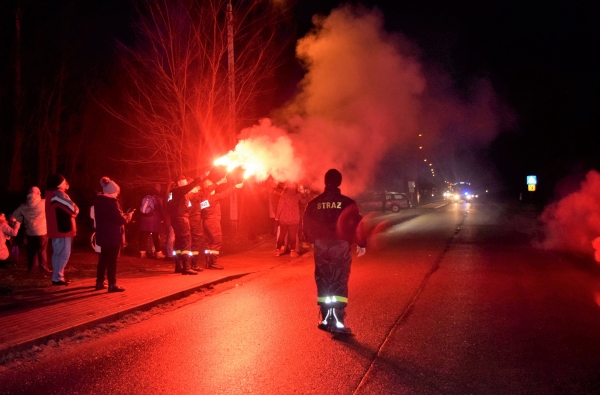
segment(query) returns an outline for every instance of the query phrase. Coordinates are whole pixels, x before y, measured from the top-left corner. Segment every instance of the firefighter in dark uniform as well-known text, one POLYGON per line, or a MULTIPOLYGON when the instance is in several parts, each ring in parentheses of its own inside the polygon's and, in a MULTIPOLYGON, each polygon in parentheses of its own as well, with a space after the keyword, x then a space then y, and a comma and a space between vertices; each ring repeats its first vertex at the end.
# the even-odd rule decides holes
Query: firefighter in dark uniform
POLYGON ((325 175, 325 191, 309 202, 304 213, 303 222, 305 236, 308 242, 314 245, 315 277, 317 288, 317 303, 320 307, 321 319, 318 328, 335 333, 350 333, 350 329, 345 326, 344 317, 348 299, 348 284, 352 259, 351 252, 351 243, 357 242, 357 257, 363 256, 366 251, 366 237, 358 207, 355 201, 341 194, 340 187, 342 179, 341 173, 335 169, 330 169, 325 175))
MULTIPOLYGON (((217 265, 217 259, 220 253, 222 242, 221 211, 220 200, 232 194, 235 189, 243 187, 243 182, 233 186, 217 194, 215 190, 216 186, 208 179, 203 182, 203 186, 201 192, 201 203, 200 201, 202 224, 206 247, 205 251, 206 269, 223 269, 222 266, 217 265)), ((226 179, 221 179, 217 184, 227 181, 226 179)))
MULTIPOLYGON (((189 209, 190 214, 189 218, 191 237, 191 266, 193 271, 202 271, 202 269, 198 263, 200 252, 204 253, 203 244, 204 246, 204 241, 203 228, 201 214, 201 202, 203 199, 203 195, 199 190, 195 193, 189 193, 191 205, 189 209)), ((209 187, 209 192, 215 189, 220 185, 226 183, 228 179, 224 178, 209 187)))
POLYGON ((198 264, 198 258, 199 254, 202 249, 203 240, 202 227, 202 222, 200 212, 200 195, 199 191, 194 193, 189 194, 191 205, 189 209, 189 219, 191 238, 191 269, 198 272, 202 271, 202 269, 198 264))
POLYGON ((175 273, 181 273, 185 275, 196 275, 198 271, 192 270, 191 263, 191 239, 190 220, 189 222, 191 203, 190 198, 193 193, 198 191, 202 179, 201 177, 191 180, 183 176, 178 179, 177 186, 171 192, 171 197, 172 203, 170 207, 171 224, 174 230, 175 236, 174 248, 175 268, 175 273))

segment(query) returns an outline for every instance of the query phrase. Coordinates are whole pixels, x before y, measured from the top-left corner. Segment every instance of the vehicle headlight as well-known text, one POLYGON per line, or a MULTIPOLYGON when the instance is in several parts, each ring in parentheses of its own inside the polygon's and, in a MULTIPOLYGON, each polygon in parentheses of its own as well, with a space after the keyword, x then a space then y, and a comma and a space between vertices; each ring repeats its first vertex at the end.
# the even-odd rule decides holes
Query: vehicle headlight
POLYGON ((460 196, 461 195, 455 194, 454 197, 455 200, 459 200, 460 196))

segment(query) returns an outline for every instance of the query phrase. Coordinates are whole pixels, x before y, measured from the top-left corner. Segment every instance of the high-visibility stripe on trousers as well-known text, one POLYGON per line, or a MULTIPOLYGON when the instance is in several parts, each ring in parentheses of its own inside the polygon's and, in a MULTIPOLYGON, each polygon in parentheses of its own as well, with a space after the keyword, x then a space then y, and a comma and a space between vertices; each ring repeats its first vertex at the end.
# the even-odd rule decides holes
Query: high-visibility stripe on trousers
POLYGON ((326 305, 330 307, 343 307, 347 305, 348 299, 348 284, 350 272, 351 260, 350 244, 346 241, 342 240, 324 240, 316 239, 314 245, 315 273, 315 279, 317 287, 317 303, 321 305, 326 305))

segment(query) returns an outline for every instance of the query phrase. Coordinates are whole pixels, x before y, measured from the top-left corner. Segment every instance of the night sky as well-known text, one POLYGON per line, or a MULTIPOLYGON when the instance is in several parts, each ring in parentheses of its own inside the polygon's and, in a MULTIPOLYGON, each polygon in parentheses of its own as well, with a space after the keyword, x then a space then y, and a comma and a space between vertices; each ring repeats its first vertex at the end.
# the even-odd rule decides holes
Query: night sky
MULTIPOLYGON (((410 42, 424 67, 443 70, 451 79, 456 95, 468 95, 474 79, 485 78, 514 119, 487 145, 474 147, 467 141, 455 148, 451 158, 440 159, 440 166, 463 166, 469 169, 438 169, 442 174, 485 180, 485 175, 477 174, 477 164, 481 164, 481 172, 496 171, 495 185, 511 193, 526 189, 525 175, 538 174, 540 192, 548 199, 563 191, 555 191, 559 181, 569 176, 580 177, 589 169, 600 168, 600 157, 596 152, 600 142, 598 137, 600 100, 599 82, 600 60, 600 25, 597 20, 600 6, 587 2, 511 1, 397 1, 357 1, 369 8, 377 7, 383 14, 386 30, 400 33, 410 42)), ((132 25, 136 18, 135 6, 129 1, 112 0, 77 2, 23 0, 23 73, 27 76, 26 89, 32 90, 60 68, 56 54, 66 52, 71 71, 74 75, 72 94, 83 96, 81 81, 94 86, 110 79, 111 68, 116 64, 116 40, 129 44, 133 41, 132 25)), ((1 5, 0 40, 0 74, 1 133, 4 137, 2 175, 9 169, 14 78, 14 13, 16 0, 1 5)), ((289 2, 288 32, 295 40, 304 36, 310 29, 312 16, 317 13, 326 15, 341 2, 320 0, 289 2)), ((274 106, 281 105, 293 96, 304 71, 293 56, 294 46, 289 45, 278 74, 276 92, 270 102, 274 106)))

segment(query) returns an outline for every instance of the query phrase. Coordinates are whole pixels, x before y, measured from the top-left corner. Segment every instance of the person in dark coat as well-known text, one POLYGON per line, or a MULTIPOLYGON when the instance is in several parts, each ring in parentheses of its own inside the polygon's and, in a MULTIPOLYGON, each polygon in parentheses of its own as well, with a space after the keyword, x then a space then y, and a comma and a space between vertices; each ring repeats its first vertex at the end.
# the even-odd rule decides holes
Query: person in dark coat
POLYGON ((116 284, 116 279, 117 263, 123 243, 124 225, 131 221, 133 212, 123 213, 117 198, 120 192, 119 186, 107 177, 103 177, 100 181, 102 188, 102 193, 98 194, 94 200, 93 204, 96 229, 96 243, 100 248, 99 260, 97 267, 96 290, 101 290, 106 288, 104 284, 105 272, 108 280, 108 292, 123 292, 125 289, 116 284))
POLYGON ((353 242, 357 242, 357 257, 363 256, 366 251, 366 238, 358 206, 354 200, 341 194, 340 187, 342 179, 341 173, 335 169, 330 169, 325 175, 325 191, 308 203, 304 215, 304 230, 306 238, 314 246, 315 276, 317 288, 317 303, 320 307, 321 321, 318 326, 320 329, 336 333, 350 333, 350 329, 346 327, 344 319, 348 298, 348 284, 352 259, 350 246, 353 242))
POLYGON ((157 258, 165 258, 165 254, 161 250, 160 235, 163 229, 163 220, 165 213, 161 191, 161 186, 158 182, 146 197, 143 198, 140 210, 139 242, 140 256, 142 258, 153 256, 157 258), (147 249, 148 240, 151 236, 154 249, 154 253, 147 249))

